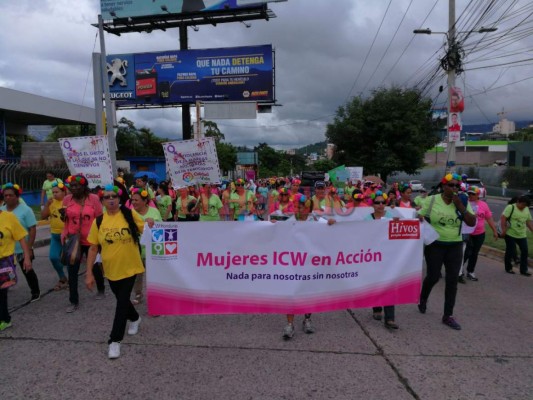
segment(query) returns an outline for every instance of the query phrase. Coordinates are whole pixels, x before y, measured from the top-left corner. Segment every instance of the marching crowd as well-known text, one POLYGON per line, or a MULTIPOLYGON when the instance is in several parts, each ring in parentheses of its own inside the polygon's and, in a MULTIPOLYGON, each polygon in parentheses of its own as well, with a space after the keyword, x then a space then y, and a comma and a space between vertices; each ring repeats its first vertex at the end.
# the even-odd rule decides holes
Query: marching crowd
MULTIPOLYGON (((78 274, 84 258, 87 265, 85 283, 89 290, 96 288, 96 300, 106 296, 105 276, 116 299, 116 309, 109 340, 109 358, 120 357, 120 344, 126 331, 130 336, 138 333, 141 318, 135 307, 144 301, 145 248, 139 242, 145 223, 150 227, 157 221, 201 222, 206 221, 248 221, 269 220, 274 222, 288 220, 322 222, 332 225, 337 222, 336 217, 348 214, 358 207, 370 207, 365 219, 372 220, 400 218, 394 208, 413 208, 420 220, 434 228, 437 239, 423 248, 427 271, 422 286, 418 307, 421 313, 426 313, 428 296, 440 278, 443 264, 445 269, 445 295, 442 322, 453 329, 462 329, 453 315, 458 283, 466 280, 478 281, 475 270, 479 252, 485 239, 485 222, 495 238, 504 238, 506 245, 504 263, 505 271, 514 275, 513 264, 517 259, 516 247, 520 248, 519 273, 529 277, 528 264, 527 228, 533 232, 533 225, 527 197, 514 198, 507 206, 496 224, 486 202, 479 199, 480 189, 466 184, 465 176, 448 173, 430 195, 423 190, 413 199, 411 186, 394 182, 387 190, 378 182, 347 181, 344 187, 336 187, 329 182, 317 181, 313 187, 302 187, 299 178, 273 178, 246 181, 240 178, 233 182, 173 188, 169 182, 153 183, 145 176, 136 179, 134 185, 128 189, 120 176, 108 185, 90 190, 87 179, 81 174, 70 176, 63 182, 50 173, 43 186, 41 218, 49 219, 51 236, 49 259, 58 277, 54 291, 68 290, 69 302, 66 313, 79 311, 78 274)), ((21 196, 23 190, 15 183, 5 183, 0 191, 0 332, 12 326, 8 308, 8 288, 17 282, 17 263, 31 291, 31 302, 40 300, 39 278, 32 268, 33 252, 37 223, 32 209, 25 204, 21 196)), ((393 305, 382 304, 373 308, 372 318, 383 321, 387 329, 398 329, 393 305)), ((294 315, 287 315, 287 322, 282 336, 287 340, 294 336, 294 315)), ((304 333, 312 333, 316 330, 311 322, 311 314, 305 314, 302 326, 304 333)))

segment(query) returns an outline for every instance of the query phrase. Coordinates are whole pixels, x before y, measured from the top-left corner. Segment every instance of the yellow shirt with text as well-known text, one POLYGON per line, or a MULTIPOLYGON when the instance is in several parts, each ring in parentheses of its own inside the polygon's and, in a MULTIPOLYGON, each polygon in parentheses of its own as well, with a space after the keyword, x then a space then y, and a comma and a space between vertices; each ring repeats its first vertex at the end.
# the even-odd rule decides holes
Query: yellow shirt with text
MULTIPOLYGON (((99 230, 96 224, 96 220, 93 221, 88 237, 88 242, 94 245, 101 245, 101 254, 104 273, 105 277, 113 281, 124 279, 140 273, 144 272, 144 267, 141 258, 139 246, 132 238, 128 224, 122 213, 118 212, 117 214, 111 215, 105 213, 99 230)), ((144 222, 137 213, 133 212, 133 218, 141 234, 143 230, 144 222)))

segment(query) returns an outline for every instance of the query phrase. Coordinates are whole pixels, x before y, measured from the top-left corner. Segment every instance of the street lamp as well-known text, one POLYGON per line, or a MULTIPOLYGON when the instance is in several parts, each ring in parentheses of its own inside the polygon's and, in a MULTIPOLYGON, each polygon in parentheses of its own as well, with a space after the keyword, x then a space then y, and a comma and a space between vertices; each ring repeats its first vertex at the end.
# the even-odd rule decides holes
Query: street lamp
MULTIPOLYGON (((442 34, 446 35, 448 47, 447 55, 441 61, 441 66, 446 70, 447 74, 448 95, 447 100, 448 116, 450 115, 451 105, 451 99, 452 89, 455 85, 456 71, 461 71, 461 45, 455 41, 456 32, 455 27, 456 22, 455 13, 455 0, 449 0, 449 25, 448 32, 433 32, 430 28, 422 29, 414 29, 413 34, 442 34)), ((455 165, 455 141, 450 141, 450 125, 447 121, 447 153, 446 172, 455 165)), ((485 33, 497 31, 497 27, 482 27, 479 29, 466 32, 457 32, 460 33, 472 33, 470 32, 485 33)))

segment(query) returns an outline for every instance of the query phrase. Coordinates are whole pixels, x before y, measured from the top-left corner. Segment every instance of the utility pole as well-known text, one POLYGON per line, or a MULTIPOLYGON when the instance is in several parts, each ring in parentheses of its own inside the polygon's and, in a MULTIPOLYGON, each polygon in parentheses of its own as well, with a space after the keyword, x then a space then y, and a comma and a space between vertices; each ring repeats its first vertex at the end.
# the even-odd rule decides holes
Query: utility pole
MULTIPOLYGON (((456 71, 455 70, 456 65, 453 62, 450 66, 447 72, 448 98, 447 99, 448 114, 447 131, 447 153, 446 172, 449 172, 455 164, 456 158, 456 145, 455 141, 450 141, 450 126, 449 122, 451 106, 451 98, 452 90, 455 86, 456 71)), ((456 34, 455 23, 455 0, 449 0, 449 27, 447 36, 448 42, 448 47, 449 51, 455 48, 455 38, 456 34)))
MULTIPOLYGON (((182 133, 183 140, 187 140, 191 139, 191 126, 190 103, 181 103, 182 111, 182 125, 183 135, 182 133)), ((179 26, 180 50, 188 50, 188 38, 187 25, 183 24, 179 26)))

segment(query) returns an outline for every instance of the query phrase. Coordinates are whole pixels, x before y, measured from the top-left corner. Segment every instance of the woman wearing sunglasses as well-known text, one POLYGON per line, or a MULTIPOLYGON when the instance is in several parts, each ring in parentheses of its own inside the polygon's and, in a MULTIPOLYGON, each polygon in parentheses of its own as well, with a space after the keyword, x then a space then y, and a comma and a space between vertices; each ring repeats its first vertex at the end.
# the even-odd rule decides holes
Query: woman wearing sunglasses
MULTIPOLYGON (((364 220, 382 220, 380 219, 390 220, 394 218, 393 214, 388 210, 384 209, 386 208, 388 195, 379 190, 374 193, 371 196, 373 204, 374 212, 366 216, 364 220)), ((388 329, 398 329, 399 327, 395 322, 395 306, 393 305, 373 307, 373 318, 379 321, 383 318, 382 314, 384 309, 384 326, 388 329)))
POLYGON ((130 299, 131 294, 137 275, 144 272, 139 245, 140 237, 145 223, 140 216, 126 207, 121 205, 119 197, 121 189, 111 184, 104 187, 103 196, 103 201, 105 208, 104 214, 93 222, 87 239, 90 244, 87 260, 87 270, 85 282, 88 289, 92 291, 95 281, 92 267, 101 246, 101 255, 104 274, 117 301, 112 329, 108 342, 109 346, 108 357, 112 359, 120 357, 120 344, 124 336, 127 322, 129 319, 128 335, 137 335, 141 319, 130 299))
POLYGON ((255 205, 256 201, 256 198, 253 192, 249 191, 244 188, 245 180, 240 178, 235 181, 235 191, 230 196, 230 206, 234 221, 248 221, 257 220, 255 205))
POLYGON ((460 326, 453 316, 453 312, 456 296, 459 271, 462 263, 463 249, 461 230, 463 220, 467 226, 475 226, 476 220, 470 203, 464 204, 458 195, 460 188, 461 176, 454 174, 448 174, 441 180, 442 192, 426 198, 419 213, 420 221, 426 219, 438 233, 439 237, 436 241, 425 247, 424 252, 427 268, 427 274, 423 282, 418 308, 421 313, 425 313, 427 308, 427 301, 434 285, 439 281, 442 265, 444 264, 446 275, 444 310, 442 322, 453 329, 460 330, 460 326))

